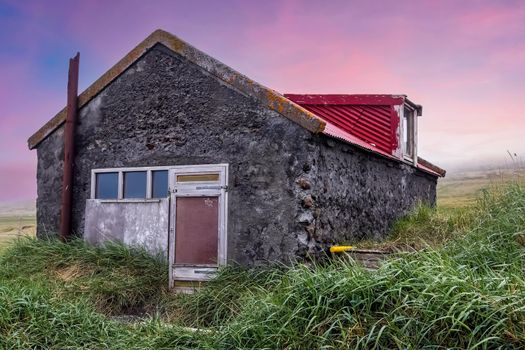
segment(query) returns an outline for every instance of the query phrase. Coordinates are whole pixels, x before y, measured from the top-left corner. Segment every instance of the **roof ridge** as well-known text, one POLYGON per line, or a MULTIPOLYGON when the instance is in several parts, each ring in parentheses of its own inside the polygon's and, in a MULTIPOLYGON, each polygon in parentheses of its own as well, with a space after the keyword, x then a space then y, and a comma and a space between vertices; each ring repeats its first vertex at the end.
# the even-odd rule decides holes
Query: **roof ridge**
MULTIPOLYGON (((310 131, 315 133, 322 132, 326 125, 325 121, 277 92, 254 81, 214 58, 196 48, 172 34, 161 29, 157 29, 136 46, 78 96, 78 109, 82 108, 107 86, 119 76, 156 44, 161 44, 195 64, 217 78, 223 81, 242 93, 258 100, 266 106, 310 131)), ((66 106, 28 139, 28 145, 30 149, 34 148, 49 135, 64 123, 66 114, 66 106)))

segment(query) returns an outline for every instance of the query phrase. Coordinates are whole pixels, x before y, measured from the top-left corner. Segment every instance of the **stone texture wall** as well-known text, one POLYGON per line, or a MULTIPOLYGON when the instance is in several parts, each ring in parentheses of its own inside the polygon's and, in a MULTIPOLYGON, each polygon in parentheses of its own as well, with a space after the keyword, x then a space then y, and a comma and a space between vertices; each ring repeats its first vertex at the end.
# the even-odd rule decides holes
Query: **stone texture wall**
POLYGON ((37 150, 37 199, 36 203, 37 209, 37 236, 42 237, 48 234, 54 235, 58 232, 60 220, 60 205, 62 189, 63 159, 64 161, 64 143, 63 136, 64 126, 62 126, 39 144, 37 150))
MULTIPOLYGON (((271 260, 289 261, 295 257, 317 252, 328 243, 384 234, 393 220, 404 212, 420 198, 432 202, 435 196, 435 181, 412 168, 359 151, 354 147, 321 135, 313 135, 303 128, 228 86, 161 45, 157 45, 81 109, 77 130, 73 196, 73 228, 78 235, 83 235, 85 206, 90 194, 91 169, 98 168, 229 163, 228 259, 246 265, 256 265, 271 260)), ((38 235, 57 232, 59 219, 63 148, 62 127, 38 145, 38 235)))
MULTIPOLYGON (((90 170, 96 168, 229 163, 228 258, 247 265, 258 264, 267 260, 289 260, 298 248, 296 233, 302 229, 294 222, 298 206, 294 190, 296 180, 301 174, 306 140, 312 137, 310 132, 236 91, 160 45, 157 45, 81 110, 77 130, 73 198, 73 228, 79 236, 83 233, 85 205, 90 193, 90 170)), ((39 218, 49 217, 39 221, 38 230, 39 236, 45 231, 55 232, 58 228, 57 217, 61 198, 54 196, 55 187, 59 194, 62 163, 49 155, 62 147, 53 140, 62 138, 56 132, 39 146, 39 169, 49 167, 51 171, 39 172, 39 218)))
POLYGON ((310 156, 306 168, 310 169, 304 176, 304 180, 311 185, 298 194, 302 199, 303 207, 302 221, 306 231, 300 237, 311 254, 316 254, 333 244, 352 243, 365 238, 382 239, 388 232, 395 220, 406 214, 420 202, 433 206, 436 200, 436 186, 437 178, 418 170, 411 166, 394 160, 389 160, 374 154, 362 151, 355 147, 337 139, 318 134, 315 138, 316 149, 310 156))

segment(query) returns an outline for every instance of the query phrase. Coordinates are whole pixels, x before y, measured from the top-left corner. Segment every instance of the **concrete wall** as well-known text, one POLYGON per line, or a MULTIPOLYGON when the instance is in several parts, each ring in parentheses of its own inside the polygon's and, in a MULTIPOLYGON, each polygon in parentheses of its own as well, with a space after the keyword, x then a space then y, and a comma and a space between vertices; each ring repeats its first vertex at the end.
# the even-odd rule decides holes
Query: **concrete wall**
MULTIPOLYGON (((366 235, 381 236, 393 220, 404 212, 420 197, 431 202, 435 195, 435 181, 406 166, 367 154, 339 141, 317 136, 228 86, 164 47, 157 45, 81 109, 77 132, 73 198, 73 228, 78 235, 83 235, 85 206, 90 194, 90 170, 95 168, 229 163, 228 258, 242 264, 255 265, 270 260, 287 261, 294 257, 318 251, 324 244, 366 235)), ((58 231, 63 149, 61 128, 38 145, 38 235, 58 231)))
POLYGON ((85 231, 84 236, 85 240, 93 244, 100 244, 107 241, 121 242, 130 246, 139 246, 144 248, 153 255, 164 255, 167 259, 169 220, 169 199, 164 198, 139 202, 128 202, 122 203, 93 199, 88 199, 86 203, 85 231))

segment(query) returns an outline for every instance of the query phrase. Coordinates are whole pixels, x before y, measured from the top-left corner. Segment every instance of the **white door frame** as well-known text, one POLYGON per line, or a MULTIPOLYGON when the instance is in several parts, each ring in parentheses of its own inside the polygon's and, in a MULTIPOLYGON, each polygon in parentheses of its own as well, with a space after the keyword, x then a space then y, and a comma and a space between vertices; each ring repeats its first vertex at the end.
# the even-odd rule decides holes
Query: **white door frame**
POLYGON ((219 266, 225 265, 227 261, 227 216, 228 200, 227 196, 228 172, 228 164, 215 164, 211 165, 200 165, 178 166, 170 167, 169 174, 170 208, 169 239, 168 251, 169 263, 169 287, 173 288, 175 280, 194 281, 202 281, 209 280, 214 274, 219 266), (218 260, 216 265, 177 267, 175 270, 175 248, 176 226, 176 203, 177 197, 197 197, 200 196, 217 197, 219 205, 218 232, 218 247, 217 258, 218 260), (219 180, 216 182, 189 182, 177 183, 176 179, 178 175, 207 174, 210 173, 219 174, 219 180))

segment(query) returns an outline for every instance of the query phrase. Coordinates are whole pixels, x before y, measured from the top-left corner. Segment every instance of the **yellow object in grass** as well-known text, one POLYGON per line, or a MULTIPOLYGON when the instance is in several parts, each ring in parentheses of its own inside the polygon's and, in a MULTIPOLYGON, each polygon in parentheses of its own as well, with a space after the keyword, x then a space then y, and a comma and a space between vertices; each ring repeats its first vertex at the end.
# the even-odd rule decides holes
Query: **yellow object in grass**
POLYGON ((333 246, 331 247, 330 248, 330 252, 333 253, 339 253, 349 251, 353 249, 355 247, 351 246, 333 246))

